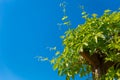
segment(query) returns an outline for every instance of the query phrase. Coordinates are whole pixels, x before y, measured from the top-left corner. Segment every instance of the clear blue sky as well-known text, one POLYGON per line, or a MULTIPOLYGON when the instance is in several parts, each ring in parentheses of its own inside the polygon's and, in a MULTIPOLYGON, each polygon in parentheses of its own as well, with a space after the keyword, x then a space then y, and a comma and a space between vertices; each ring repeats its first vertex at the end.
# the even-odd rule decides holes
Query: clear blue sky
MULTIPOLYGON (((63 34, 67 27, 63 26, 60 31, 56 23, 61 23, 61 18, 63 15, 62 10, 59 6, 59 5, 63 0, 0 0, 0 80, 65 80, 65 78, 64 77, 60 77, 57 75, 57 71, 53 71, 51 65, 47 62, 38 62, 34 57, 39 55, 51 58, 54 54, 54 52, 48 51, 50 50, 46 47, 52 47, 57 46, 57 47, 60 51, 62 47, 62 42, 59 36, 63 34)), ((84 6, 86 11, 91 14, 94 13, 101 15, 105 9, 117 10, 120 6, 120 0, 64 0, 65 1, 67 2, 67 14, 72 23, 72 27, 74 27, 75 28, 78 24, 83 23, 84 20, 81 17, 81 12, 79 8, 80 4, 84 6)), ((76 80, 83 80, 86 78, 80 78, 82 79, 77 78, 76 80)))

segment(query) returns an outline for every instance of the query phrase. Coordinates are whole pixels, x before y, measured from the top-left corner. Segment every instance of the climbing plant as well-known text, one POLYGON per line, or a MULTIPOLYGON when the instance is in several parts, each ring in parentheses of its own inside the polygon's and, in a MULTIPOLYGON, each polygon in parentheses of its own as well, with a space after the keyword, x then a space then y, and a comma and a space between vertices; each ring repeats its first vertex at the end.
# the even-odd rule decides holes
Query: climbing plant
MULTIPOLYGON (((84 11, 82 12, 82 16, 85 20, 85 23, 83 24, 79 24, 76 28, 70 29, 67 30, 61 38, 62 38, 63 42, 64 49, 62 53, 61 54, 58 50, 56 53, 56 57, 55 57, 50 61, 53 65, 54 70, 57 70, 59 75, 61 76, 66 75, 66 80, 74 79, 76 75, 80 75, 82 77, 89 74, 92 74, 94 80, 98 80, 100 79, 107 80, 120 79, 120 12, 119 10, 117 11, 112 12, 111 10, 105 10, 102 16, 98 17, 97 14, 93 14, 90 16, 84 11)), ((65 16, 61 19, 64 21, 67 17, 68 16, 65 16)), ((67 24, 65 21, 64 24, 67 24)))

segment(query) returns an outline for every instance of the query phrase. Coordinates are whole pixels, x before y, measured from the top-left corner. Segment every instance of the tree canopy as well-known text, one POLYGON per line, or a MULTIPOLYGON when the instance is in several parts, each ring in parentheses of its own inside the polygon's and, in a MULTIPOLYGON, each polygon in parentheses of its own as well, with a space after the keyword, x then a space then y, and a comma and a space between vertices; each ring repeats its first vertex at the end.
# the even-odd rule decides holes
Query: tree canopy
MULTIPOLYGON (((61 53, 57 51, 56 53, 57 57, 53 58, 51 61, 52 65, 53 63, 53 68, 58 70, 58 74, 61 75, 59 76, 66 75, 66 80, 70 80, 70 78, 74 79, 75 75, 80 75, 81 77, 91 73, 93 74, 95 80, 100 79, 111 80, 115 78, 120 79, 120 12, 119 10, 117 11, 112 12, 111 10, 105 10, 102 16, 98 17, 97 14, 92 14, 92 16, 88 16, 88 14, 87 13, 83 11, 82 14, 84 16, 81 16, 85 19, 85 23, 83 24, 79 24, 76 28, 70 29, 67 30, 63 36, 61 36, 63 43, 64 49, 62 53, 61 53), (96 73, 96 70, 100 69, 102 71, 96 73), (100 73, 98 74, 99 75, 101 75, 96 77, 96 76, 97 73, 100 73)), ((64 21, 67 17, 68 16, 65 16, 61 19, 64 21)))

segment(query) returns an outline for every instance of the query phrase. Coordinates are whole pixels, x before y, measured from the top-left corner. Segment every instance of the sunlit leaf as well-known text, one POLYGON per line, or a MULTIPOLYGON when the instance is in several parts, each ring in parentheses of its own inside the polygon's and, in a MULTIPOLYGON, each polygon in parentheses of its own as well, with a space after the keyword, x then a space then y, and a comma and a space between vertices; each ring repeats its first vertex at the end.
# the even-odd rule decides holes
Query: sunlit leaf
POLYGON ((60 52, 58 50, 55 54, 56 56, 60 54, 60 52))
POLYGON ((53 59, 49 62, 52 64, 56 63, 55 62, 55 59, 53 59))
POLYGON ((64 25, 68 25, 69 26, 70 25, 70 21, 66 21, 68 22, 64 22, 64 25))
POLYGON ((49 59, 47 58, 42 59, 45 60, 45 61, 49 59))
POLYGON ((97 14, 92 14, 92 15, 94 18, 97 17, 97 14))
POLYGON ((55 70, 58 68, 58 64, 56 63, 53 67, 54 71, 55 70))
POLYGON ((97 44, 98 41, 97 36, 95 36, 95 41, 97 44))
POLYGON ((88 46, 88 43, 84 42, 83 44, 86 46, 88 46))
POLYGON ((104 12, 107 13, 111 12, 111 10, 107 9, 109 10, 105 10, 104 12))
POLYGON ((80 52, 83 52, 83 46, 80 47, 80 52))
POLYGON ((62 20, 64 20, 68 18, 68 16, 63 16, 62 20))
POLYGON ((66 37, 64 36, 60 36, 61 39, 64 39, 66 37))
POLYGON ((87 13, 84 11, 80 14, 85 15, 87 13))

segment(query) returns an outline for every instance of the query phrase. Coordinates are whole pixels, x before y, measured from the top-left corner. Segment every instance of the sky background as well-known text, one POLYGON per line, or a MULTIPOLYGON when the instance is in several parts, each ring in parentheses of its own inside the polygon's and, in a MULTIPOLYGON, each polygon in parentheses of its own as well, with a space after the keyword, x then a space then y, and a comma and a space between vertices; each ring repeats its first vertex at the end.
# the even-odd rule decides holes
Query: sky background
MULTIPOLYGON (((66 2, 66 13, 71 21, 72 25, 71 27, 73 28, 77 27, 78 24, 82 24, 85 20, 81 18, 81 14, 80 5, 82 5, 85 7, 85 11, 89 13, 89 14, 96 13, 100 16, 104 11, 106 9, 117 10, 120 6, 120 0, 0 0, 0 80, 65 80, 65 77, 60 77, 57 75, 57 71, 53 71, 52 66, 49 62, 38 62, 36 58, 34 57, 39 56, 43 56, 51 58, 54 54, 54 51, 50 51, 49 48, 52 47, 56 46, 58 50, 62 50, 62 40, 58 37, 63 34, 66 29, 67 31, 67 26, 63 26, 59 27, 57 24, 62 22, 61 19, 63 15, 62 9, 59 5, 64 1, 66 2)), ((76 80, 85 80, 86 77, 80 78, 77 76, 76 80)))

